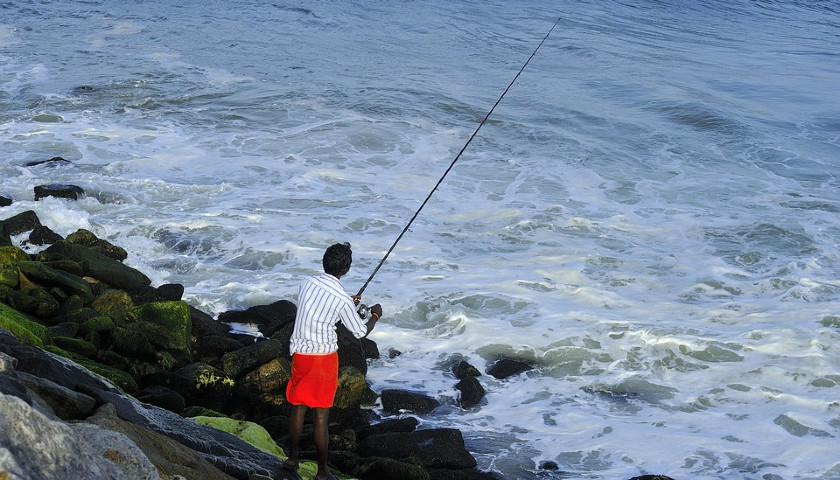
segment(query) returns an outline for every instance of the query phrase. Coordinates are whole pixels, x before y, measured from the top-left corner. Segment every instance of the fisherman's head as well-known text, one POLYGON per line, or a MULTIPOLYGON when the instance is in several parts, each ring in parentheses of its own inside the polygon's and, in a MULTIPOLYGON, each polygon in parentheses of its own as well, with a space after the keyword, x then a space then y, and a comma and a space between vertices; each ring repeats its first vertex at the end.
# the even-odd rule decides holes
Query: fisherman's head
POLYGON ((347 273, 352 262, 352 252, 350 244, 346 243, 338 243, 328 247, 323 256, 323 267, 325 272, 331 275, 338 277, 347 273))

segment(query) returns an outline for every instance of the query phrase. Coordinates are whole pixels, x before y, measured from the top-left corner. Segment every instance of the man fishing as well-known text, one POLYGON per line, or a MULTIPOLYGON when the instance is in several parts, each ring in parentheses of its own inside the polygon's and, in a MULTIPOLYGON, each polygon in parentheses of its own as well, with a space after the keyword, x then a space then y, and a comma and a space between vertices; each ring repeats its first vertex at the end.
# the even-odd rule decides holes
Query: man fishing
POLYGON ((338 382, 338 340, 335 325, 340 321, 357 338, 366 338, 382 315, 382 308, 378 303, 370 308, 371 317, 365 324, 354 308, 360 300, 359 296, 352 297, 346 293, 339 279, 349 272, 352 261, 352 252, 349 243, 331 245, 325 252, 322 260, 324 273, 305 278, 300 285, 296 318, 290 346, 292 356, 292 377, 287 386, 286 395, 288 401, 293 405, 289 428, 290 444, 289 457, 283 464, 284 468, 297 471, 299 464, 299 441, 303 428, 306 411, 311 408, 313 413, 314 437, 318 458, 317 480, 327 480, 335 478, 328 469, 328 422, 329 410, 333 404, 338 382))

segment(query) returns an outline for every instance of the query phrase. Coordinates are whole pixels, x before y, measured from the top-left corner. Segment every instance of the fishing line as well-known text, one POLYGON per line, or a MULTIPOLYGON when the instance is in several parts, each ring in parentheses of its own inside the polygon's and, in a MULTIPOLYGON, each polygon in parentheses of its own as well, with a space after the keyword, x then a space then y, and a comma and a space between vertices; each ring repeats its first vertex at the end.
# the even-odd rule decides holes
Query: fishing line
POLYGON ((548 32, 519 70, 505 90, 499 97, 461 149, 419 207, 384 256, 356 295, 360 297, 376 274, 422 210, 448 174, 483 126, 519 77, 540 48, 550 35, 561 19, 563 17, 559 17, 551 27, 548 32))

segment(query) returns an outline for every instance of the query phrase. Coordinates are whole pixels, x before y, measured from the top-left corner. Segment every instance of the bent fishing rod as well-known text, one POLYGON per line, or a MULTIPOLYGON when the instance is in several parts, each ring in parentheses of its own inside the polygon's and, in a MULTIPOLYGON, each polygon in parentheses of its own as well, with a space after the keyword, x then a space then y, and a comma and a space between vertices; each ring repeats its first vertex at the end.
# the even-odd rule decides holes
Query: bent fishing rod
MULTIPOLYGON (((516 74, 507 87, 499 97, 461 149, 444 172, 430 192, 380 261, 359 291, 356 296, 360 298, 362 294, 407 231, 434 194, 470 144, 484 125, 516 81, 558 24, 562 17, 559 17, 552 26, 516 74)), ((367 308, 364 304, 360 305, 359 313, 364 319, 367 315, 367 308)))

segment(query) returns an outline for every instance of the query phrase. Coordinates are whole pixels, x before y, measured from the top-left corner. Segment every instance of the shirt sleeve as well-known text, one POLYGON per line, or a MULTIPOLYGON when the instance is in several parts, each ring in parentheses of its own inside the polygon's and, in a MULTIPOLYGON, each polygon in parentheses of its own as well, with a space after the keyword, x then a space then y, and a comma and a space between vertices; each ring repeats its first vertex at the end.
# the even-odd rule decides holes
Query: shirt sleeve
POLYGON ((367 327, 358 314, 352 299, 349 299, 349 303, 345 302, 341 309, 339 311, 339 316, 342 322, 353 335, 357 338, 363 338, 367 333, 367 327))

